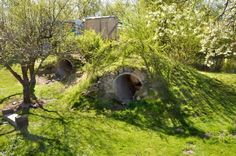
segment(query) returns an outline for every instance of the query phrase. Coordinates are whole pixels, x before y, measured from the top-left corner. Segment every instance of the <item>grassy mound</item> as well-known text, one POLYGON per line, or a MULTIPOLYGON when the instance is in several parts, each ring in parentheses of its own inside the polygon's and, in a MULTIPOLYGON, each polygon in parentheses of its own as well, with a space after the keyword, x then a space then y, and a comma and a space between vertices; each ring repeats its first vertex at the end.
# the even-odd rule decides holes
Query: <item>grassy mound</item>
MULTIPOLYGON (((232 88, 235 79, 235 75, 228 75, 219 79, 217 74, 210 74, 212 78, 208 77, 209 74, 200 74, 188 68, 185 72, 187 80, 178 78, 181 83, 181 85, 172 77, 168 86, 173 86, 169 88, 170 95, 170 100, 158 99, 153 100, 149 99, 128 104, 124 110, 118 111, 111 110, 108 106, 112 104, 94 100, 90 100, 83 96, 83 93, 94 79, 86 77, 78 84, 65 89, 62 84, 58 83, 42 86, 37 86, 38 94, 40 98, 49 99, 52 97, 57 99, 45 105, 44 109, 34 109, 30 110, 29 118, 30 124, 28 133, 23 135, 19 131, 15 131, 10 125, 6 124, 0 125, 0 152, 4 155, 33 155, 106 155, 166 155, 181 155, 186 152, 191 151, 197 155, 234 155, 236 147, 235 137, 230 133, 233 126, 233 119, 235 111, 235 92, 232 88), (70 109, 76 101, 84 105, 76 109, 70 109), (182 119, 186 122, 187 126, 183 124, 182 119), (191 90, 191 96, 186 95, 191 90), (197 134, 205 134, 206 136, 202 136, 197 134), (194 129, 188 128, 193 126, 194 129), (206 138, 209 134, 209 139, 206 138)), ((12 86, 6 84, 16 81, 7 73, 3 69, 0 73, 5 73, 4 77, 10 77, 0 84, 7 90, 11 90, 12 86)), ((173 76, 184 75, 178 70, 173 76)), ((11 94, 10 92, 1 95, 3 98, 11 94)))
MULTIPOLYGON (((77 107, 77 109, 82 110, 95 109, 98 113, 136 125, 145 128, 149 128, 173 134, 180 129, 182 135, 196 135, 202 137, 208 132, 208 127, 200 124, 210 119, 212 123, 211 129, 220 130, 219 125, 223 126, 221 120, 230 122, 224 126, 227 126, 231 125, 235 118, 236 108, 236 95, 235 88, 225 84, 218 80, 210 78, 205 75, 200 73, 193 69, 181 65, 173 66, 170 71, 166 72, 165 78, 161 77, 151 77, 152 81, 163 81, 165 87, 158 88, 149 92, 149 95, 144 99, 140 101, 134 101, 122 107, 122 110, 116 112, 113 108, 117 106, 117 102, 113 101, 104 101, 103 99, 87 97, 83 96, 84 91, 78 92, 73 92, 69 93, 70 104, 77 107), (161 92, 165 89, 165 94, 160 94, 158 89, 162 89, 161 92), (159 98, 152 98, 157 96, 159 98)), ((235 79, 235 74, 232 78, 235 79)), ((86 86, 89 86, 88 82, 86 86)))
MULTIPOLYGON (((75 91, 69 92, 65 99, 71 104, 69 105, 80 110, 96 110, 97 112, 112 118, 121 120, 143 128, 147 128, 164 132, 170 134, 181 133, 181 135, 192 135, 202 137, 208 132, 208 127, 200 123, 210 120, 213 126, 209 129, 220 130, 219 125, 230 126, 235 119, 236 107, 236 91, 234 86, 227 85, 218 80, 210 78, 192 68, 183 65, 170 59, 161 53, 159 48, 152 44, 148 39, 140 41, 135 37, 131 37, 125 42, 116 43, 118 42, 107 43, 99 49, 98 47, 97 56, 93 59, 97 61, 84 66, 88 74, 84 82, 80 83, 75 91), (95 95, 86 97, 84 93, 92 83, 97 81, 98 77, 110 72, 114 72, 122 66, 134 68, 143 69, 148 72, 148 80, 151 84, 147 97, 139 101, 135 101, 123 106, 121 111, 114 110, 118 105, 116 101, 106 101, 100 98, 95 95), (131 47, 127 42, 134 43, 131 47), (226 120, 229 124, 224 125, 226 120)), ((236 82, 233 74, 232 83, 236 82)))
MULTIPOLYGON (((0 152, 6 155, 10 153, 14 155, 98 155, 166 155, 179 155, 190 152, 199 155, 234 155, 236 147, 235 129, 236 97, 235 82, 236 74, 225 75, 221 77, 217 74, 200 73, 193 69, 174 62, 158 54, 154 55, 148 50, 144 57, 136 54, 120 55, 122 50, 110 50, 110 45, 108 50, 102 51, 98 62, 87 64, 84 68, 85 73, 78 84, 68 87, 59 82, 55 82, 48 85, 38 85, 36 88, 38 97, 44 99, 48 99, 48 104, 44 106, 44 109, 31 109, 29 116, 30 125, 27 133, 22 133, 14 130, 9 124, 0 124, 0 152), (85 93, 91 84, 97 81, 97 78, 108 72, 115 70, 122 66, 129 66, 141 69, 145 68, 149 75, 149 80, 154 82, 161 82, 163 86, 153 86, 155 89, 148 92, 148 96, 144 99, 132 102, 124 106, 118 111, 113 108, 120 104, 115 101, 105 101, 95 96, 91 97, 87 97, 85 93)), ((4 81, 0 81, 1 86, 6 91, 1 93, 1 98, 3 99, 17 92, 12 86, 6 84, 17 83, 3 68, 1 72, 4 81)), ((2 100, 1 106, 10 101, 2 100)))

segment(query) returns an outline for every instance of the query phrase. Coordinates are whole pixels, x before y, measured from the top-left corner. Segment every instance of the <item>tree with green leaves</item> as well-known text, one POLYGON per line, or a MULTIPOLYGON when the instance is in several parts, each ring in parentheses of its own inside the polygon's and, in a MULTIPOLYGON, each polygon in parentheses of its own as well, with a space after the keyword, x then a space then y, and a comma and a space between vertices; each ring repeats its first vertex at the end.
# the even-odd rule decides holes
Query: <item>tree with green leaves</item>
POLYGON ((147 19, 147 25, 151 27, 154 35, 153 39, 158 45, 163 46, 163 53, 164 53, 171 58, 180 62, 187 65, 196 65, 197 55, 201 47, 201 43, 200 42, 202 38, 201 34, 203 32, 208 20, 206 17, 207 13, 205 7, 201 1, 199 0, 188 2, 190 1, 169 1, 159 0, 157 1, 141 1, 140 4, 146 11, 146 14, 143 10, 141 14, 145 14, 147 19))
POLYGON ((62 47, 65 43, 68 37, 71 34, 65 23, 72 14, 73 8, 70 1, 58 0, 14 0, 16 1, 8 0, 0 1, 1 5, 0 30, 0 64, 1 64, 10 71, 12 75, 16 78, 23 87, 23 103, 24 103, 29 105, 36 97, 34 92, 36 83, 36 76, 44 61, 49 55, 58 54, 62 52, 62 47), (16 65, 20 67, 21 71, 14 70, 13 65, 16 65))
POLYGON ((220 71, 221 69, 227 61, 228 60, 230 64, 231 68, 235 68, 233 69, 229 69, 236 71, 236 66, 234 62, 236 58, 236 1, 230 0, 226 0, 224 4, 222 4, 222 6, 218 11, 218 16, 214 19, 213 20, 208 22, 208 24, 205 29, 203 36, 205 36, 201 41, 201 45, 202 47, 200 51, 200 52, 204 57, 205 60, 204 63, 209 69, 216 71, 220 71))

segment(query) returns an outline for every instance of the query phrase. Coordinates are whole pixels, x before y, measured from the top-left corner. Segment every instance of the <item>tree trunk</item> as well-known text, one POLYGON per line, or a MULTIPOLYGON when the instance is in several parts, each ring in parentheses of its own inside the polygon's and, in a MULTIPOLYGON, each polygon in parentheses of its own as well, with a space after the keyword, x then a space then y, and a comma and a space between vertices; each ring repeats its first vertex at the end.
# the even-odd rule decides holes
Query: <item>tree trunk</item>
POLYGON ((23 85, 23 103, 26 104, 30 104, 31 102, 31 95, 29 82, 27 85, 27 83, 23 85))
POLYGON ((28 71, 29 69, 27 65, 22 65, 21 67, 22 71, 23 81, 22 86, 23 84, 23 101, 22 110, 23 114, 28 114, 31 102, 31 98, 30 83, 28 76, 28 71))
POLYGON ((30 96, 33 100, 37 100, 37 98, 35 94, 36 78, 34 74, 32 76, 31 74, 30 87, 30 96))
POLYGON ((31 97, 33 100, 37 100, 37 98, 35 94, 36 79, 35 68, 34 70, 35 66, 35 60, 32 60, 32 62, 29 67, 30 75, 30 87, 31 97))
POLYGON ((25 83, 24 85, 23 83, 23 97, 22 112, 24 114, 28 114, 29 112, 31 101, 30 84, 29 83, 25 83))
POLYGON ((34 80, 30 82, 30 91, 31 97, 33 100, 37 100, 37 95, 36 97, 35 92, 36 80, 34 80))
POLYGON ((34 94, 34 90, 36 83, 34 67, 34 66, 35 61, 31 66, 27 65, 21 65, 22 76, 21 76, 18 74, 7 64, 5 66, 18 81, 22 84, 23 88, 23 106, 22 104, 23 113, 28 113, 31 102, 32 104, 31 98, 33 98, 34 94), (29 79, 28 72, 30 69, 30 81, 29 79))

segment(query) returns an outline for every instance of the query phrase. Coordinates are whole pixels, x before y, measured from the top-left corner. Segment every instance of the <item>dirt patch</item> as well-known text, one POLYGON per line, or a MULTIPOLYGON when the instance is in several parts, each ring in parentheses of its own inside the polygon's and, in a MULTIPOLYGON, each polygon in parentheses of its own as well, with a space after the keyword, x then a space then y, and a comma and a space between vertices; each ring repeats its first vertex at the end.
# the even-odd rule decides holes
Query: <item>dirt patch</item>
MULTIPOLYGON (((0 109, 1 112, 4 108, 5 109, 12 109, 16 111, 20 110, 23 105, 24 105, 22 100, 17 101, 11 102, 7 104, 3 107, 3 109, 0 109)), ((30 108, 37 108, 41 107, 50 101, 53 101, 51 100, 38 100, 31 103, 33 104, 30 104, 30 108)))
POLYGON ((41 77, 43 76, 39 77, 40 76, 36 77, 36 80, 37 84, 48 84, 52 83, 56 81, 57 80, 53 78, 49 79, 47 78, 49 77, 41 77))

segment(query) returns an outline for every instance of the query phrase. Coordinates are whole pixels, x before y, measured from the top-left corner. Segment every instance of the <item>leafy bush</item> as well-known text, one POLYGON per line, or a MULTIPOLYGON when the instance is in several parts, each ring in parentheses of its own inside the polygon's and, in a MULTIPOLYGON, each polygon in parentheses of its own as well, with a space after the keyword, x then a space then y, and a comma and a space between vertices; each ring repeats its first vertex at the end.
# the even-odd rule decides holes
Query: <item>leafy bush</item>
POLYGON ((79 37, 78 43, 79 45, 80 52, 84 58, 87 62, 91 62, 93 58, 96 54, 98 50, 99 50, 103 43, 102 37, 94 31, 85 31, 83 35, 79 37))
POLYGON ((95 72, 99 72, 99 71, 104 69, 104 67, 110 66, 110 64, 114 62, 116 59, 120 57, 118 52, 117 54, 116 51, 118 44, 116 41, 107 40, 102 38, 100 34, 98 34, 94 31, 85 31, 83 35, 79 37, 78 42, 79 47, 79 51, 80 55, 84 58, 85 62, 87 63, 85 67, 86 68, 85 70, 89 73, 95 74, 95 72))
POLYGON ((180 9, 175 3, 169 4, 165 3, 161 3, 156 5, 156 6, 153 10, 148 12, 147 18, 149 19, 148 24, 155 26, 154 32, 155 34, 153 39, 161 45, 165 47, 164 53, 170 57, 182 63, 189 65, 195 64, 196 59, 196 55, 200 48, 201 32, 203 31, 205 24, 204 17, 205 13, 199 9, 195 8, 194 4, 185 4, 185 9, 180 9))
MULTIPOLYGON (((226 58, 230 60, 231 59, 234 57, 235 53, 235 51, 233 45, 235 35, 234 34, 230 29, 227 29, 224 25, 214 26, 216 25, 212 23, 206 30, 208 30, 203 35, 205 36, 202 40, 201 42, 202 48, 199 52, 203 54, 205 60, 204 64, 209 68, 214 71, 219 71, 222 69, 224 62, 224 61, 226 58)), ((226 64, 226 68, 230 68, 229 67, 231 63, 229 62, 226 64)))

